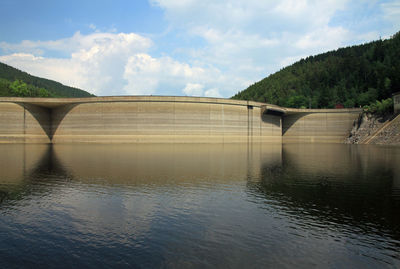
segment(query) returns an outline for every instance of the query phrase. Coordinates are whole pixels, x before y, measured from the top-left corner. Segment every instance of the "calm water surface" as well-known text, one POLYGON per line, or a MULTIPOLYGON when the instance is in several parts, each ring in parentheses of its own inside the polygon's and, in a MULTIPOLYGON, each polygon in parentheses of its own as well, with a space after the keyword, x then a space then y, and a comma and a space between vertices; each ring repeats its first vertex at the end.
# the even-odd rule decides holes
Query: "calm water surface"
POLYGON ((264 144, 257 145, 0 145, 0 268, 101 268, 108 267, 151 268, 204 267, 233 268, 350 268, 400 268, 400 147, 341 145, 279 145, 264 144))

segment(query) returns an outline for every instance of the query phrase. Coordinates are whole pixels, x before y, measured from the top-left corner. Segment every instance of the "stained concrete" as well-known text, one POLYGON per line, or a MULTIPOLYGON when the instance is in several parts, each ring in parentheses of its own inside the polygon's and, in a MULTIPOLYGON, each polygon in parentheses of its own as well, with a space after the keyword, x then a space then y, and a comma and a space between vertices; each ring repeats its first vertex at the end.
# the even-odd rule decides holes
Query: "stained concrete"
POLYGON ((361 111, 357 109, 319 109, 317 110, 297 110, 299 111, 292 110, 292 113, 284 114, 282 132, 283 138, 283 142, 288 143, 312 143, 316 142, 321 143, 344 143, 345 136, 348 136, 353 126, 354 122, 358 117, 361 111))
POLYGON ((358 116, 359 110, 340 109, 332 110, 318 110, 290 109, 262 103, 228 99, 189 97, 149 96, 120 96, 118 97, 65 98, 0 98, 0 142, 7 143, 233 143, 256 142, 328 142, 342 142, 351 129, 352 123, 358 116))
POLYGON ((20 104, 12 103, 0 103, 0 143, 51 143, 50 138, 48 135, 50 131, 50 127, 51 123, 49 110, 46 108, 35 106, 35 105, 19 103, 20 104))

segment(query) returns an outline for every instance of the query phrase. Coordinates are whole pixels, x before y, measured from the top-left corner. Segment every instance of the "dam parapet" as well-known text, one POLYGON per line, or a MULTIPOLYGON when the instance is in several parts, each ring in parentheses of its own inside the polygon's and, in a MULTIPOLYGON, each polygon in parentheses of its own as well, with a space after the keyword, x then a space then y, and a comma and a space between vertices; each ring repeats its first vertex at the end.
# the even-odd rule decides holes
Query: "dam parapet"
POLYGON ((4 97, 0 98, 0 143, 209 143, 280 142, 342 142, 350 131, 361 110, 357 109, 293 109, 257 102, 217 98, 158 96, 116 96, 112 97, 64 98, 30 98, 4 97))

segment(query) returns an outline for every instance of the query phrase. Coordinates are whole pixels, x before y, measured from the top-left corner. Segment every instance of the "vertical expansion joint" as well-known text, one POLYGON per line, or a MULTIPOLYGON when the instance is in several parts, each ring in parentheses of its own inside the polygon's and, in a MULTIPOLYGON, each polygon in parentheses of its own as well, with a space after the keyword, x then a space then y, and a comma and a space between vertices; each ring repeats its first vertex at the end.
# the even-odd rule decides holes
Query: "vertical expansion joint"
MULTIPOLYGON (((249 105, 247 105, 247 109, 248 107, 247 112, 247 143, 249 143, 250 129, 250 114, 249 105)), ((248 101, 247 102, 248 104, 248 101)))
POLYGON ((23 132, 24 138, 25 140, 26 132, 26 109, 25 104, 22 104, 24 110, 23 115, 23 132))

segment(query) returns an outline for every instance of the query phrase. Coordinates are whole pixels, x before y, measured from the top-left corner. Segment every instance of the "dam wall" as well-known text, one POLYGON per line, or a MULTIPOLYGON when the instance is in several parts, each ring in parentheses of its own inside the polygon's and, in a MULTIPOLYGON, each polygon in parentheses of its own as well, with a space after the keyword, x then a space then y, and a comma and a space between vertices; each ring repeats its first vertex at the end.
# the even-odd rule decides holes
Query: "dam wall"
POLYGON ((64 106, 54 109, 52 120, 53 126, 57 126, 53 136, 53 143, 88 142, 107 143, 111 142, 122 143, 205 143, 246 142, 250 141, 255 142, 281 142, 281 120, 279 116, 267 115, 261 117, 261 111, 260 107, 248 105, 217 103, 202 103, 167 101, 163 102, 138 100, 134 102, 112 102, 88 103, 64 106))
POLYGON ((281 142, 281 116, 263 114, 263 103, 211 98, 177 97, 137 96, 138 97, 105 97, 83 98, 0 98, 0 121, 3 127, 0 131, 2 135, 1 142, 28 143, 174 143, 232 143, 255 142, 281 142), (23 108, 28 106, 32 109, 23 108))
POLYGON ((342 142, 351 130, 353 122, 358 116, 360 110, 303 110, 289 109, 267 104, 248 101, 212 98, 187 97, 147 96, 120 96, 114 97, 67 98, 0 98, 0 143, 52 143, 56 144, 67 143, 234 143, 267 142, 275 143, 286 142, 342 142))
POLYGON ((49 109, 29 104, 6 102, 4 103, 0 103, 0 143, 51 143, 50 139, 48 135, 51 126, 49 109))
POLYGON ((288 109, 287 114, 284 115, 283 119, 282 134, 284 143, 343 143, 345 138, 349 135, 354 123, 358 118, 360 114, 360 109, 288 109))

